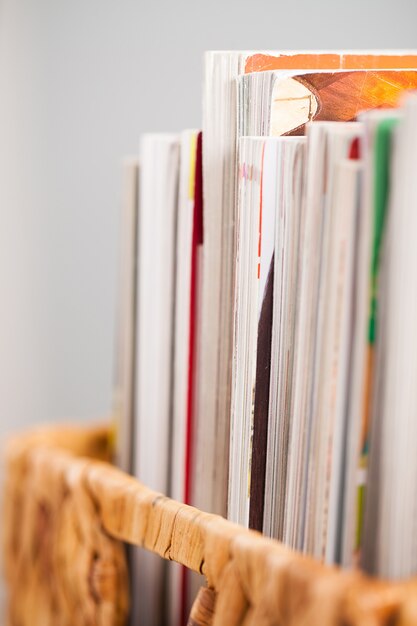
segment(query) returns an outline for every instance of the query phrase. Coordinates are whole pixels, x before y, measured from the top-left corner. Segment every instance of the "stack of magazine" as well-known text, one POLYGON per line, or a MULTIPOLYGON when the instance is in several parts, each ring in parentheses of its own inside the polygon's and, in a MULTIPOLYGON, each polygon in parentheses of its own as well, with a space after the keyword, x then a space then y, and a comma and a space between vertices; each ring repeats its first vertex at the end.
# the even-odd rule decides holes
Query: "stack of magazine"
MULTIPOLYGON (((417 286, 417 94, 417 52, 209 52, 205 56, 202 130, 142 136, 139 158, 126 161, 117 326, 115 400, 116 462, 154 490, 261 532, 322 561, 361 568, 380 577, 398 578, 417 574, 416 516, 417 504, 417 457, 413 448, 417 432, 417 286)), ((146 624, 184 624, 196 581, 182 569, 138 550, 132 559, 137 609, 146 624)))

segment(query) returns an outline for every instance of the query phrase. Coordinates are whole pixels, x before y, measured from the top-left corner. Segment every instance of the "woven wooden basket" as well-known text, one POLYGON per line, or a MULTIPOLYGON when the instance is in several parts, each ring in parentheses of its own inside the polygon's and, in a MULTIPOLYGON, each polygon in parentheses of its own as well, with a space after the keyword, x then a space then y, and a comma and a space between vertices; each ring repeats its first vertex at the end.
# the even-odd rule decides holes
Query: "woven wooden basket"
POLYGON ((370 579, 358 572, 345 572, 322 565, 252 531, 248 531, 221 518, 181 504, 153 491, 109 464, 109 429, 103 428, 60 427, 39 430, 16 437, 7 444, 7 469, 3 502, 5 572, 8 589, 7 620, 8 626, 120 626, 126 623, 129 607, 126 560, 124 542, 144 547, 164 558, 174 560, 206 576, 207 587, 199 591, 188 620, 190 625, 259 626, 335 626, 417 625, 417 580, 393 584, 370 579))

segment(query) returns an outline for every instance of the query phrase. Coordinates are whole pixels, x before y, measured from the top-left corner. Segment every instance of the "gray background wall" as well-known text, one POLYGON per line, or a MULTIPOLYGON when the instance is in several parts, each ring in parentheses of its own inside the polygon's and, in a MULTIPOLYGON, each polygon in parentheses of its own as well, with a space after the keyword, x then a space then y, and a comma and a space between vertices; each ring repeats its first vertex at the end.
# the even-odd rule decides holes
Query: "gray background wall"
POLYGON ((121 157, 136 151, 141 130, 177 130, 200 125, 200 103, 202 56, 204 49, 379 47, 417 48, 417 0, 327 0, 305 1, 231 0, 146 2, 126 0, 0 0, 0 435, 29 423, 74 417, 83 418, 106 415, 111 407, 111 392, 119 210, 121 190, 121 157))

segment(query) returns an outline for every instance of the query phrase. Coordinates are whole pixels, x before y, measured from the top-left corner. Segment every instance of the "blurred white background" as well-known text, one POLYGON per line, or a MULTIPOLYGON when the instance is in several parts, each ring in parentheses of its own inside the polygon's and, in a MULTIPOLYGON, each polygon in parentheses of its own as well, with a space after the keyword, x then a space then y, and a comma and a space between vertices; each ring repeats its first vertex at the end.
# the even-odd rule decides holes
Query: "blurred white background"
POLYGON ((117 0, 0 0, 0 435, 29 424, 57 419, 94 417, 109 414, 111 404, 114 323, 122 156, 136 152, 141 130, 176 130, 200 125, 200 97, 202 74, 202 54, 205 49, 352 48, 417 48, 417 0, 251 0, 168 1, 117 0))

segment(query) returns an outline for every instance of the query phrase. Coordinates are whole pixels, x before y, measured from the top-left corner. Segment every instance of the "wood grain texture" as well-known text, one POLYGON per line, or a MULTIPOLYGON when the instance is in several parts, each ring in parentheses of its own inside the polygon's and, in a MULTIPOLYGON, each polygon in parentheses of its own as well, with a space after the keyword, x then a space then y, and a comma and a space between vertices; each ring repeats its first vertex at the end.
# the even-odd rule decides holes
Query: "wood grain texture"
POLYGON ((88 430, 69 428, 31 433, 10 441, 7 451, 7 476, 4 492, 4 537, 5 571, 9 594, 7 621, 8 626, 50 626, 118 626, 126 623, 128 612, 128 586, 124 542, 142 546, 168 559, 174 560, 206 576, 208 589, 199 593, 190 616, 190 624, 221 626, 302 626, 408 626, 417 625, 417 580, 391 584, 371 579, 358 572, 345 572, 322 565, 252 531, 248 531, 217 516, 204 513, 154 492, 105 462, 109 454, 107 430, 101 428, 88 430))

